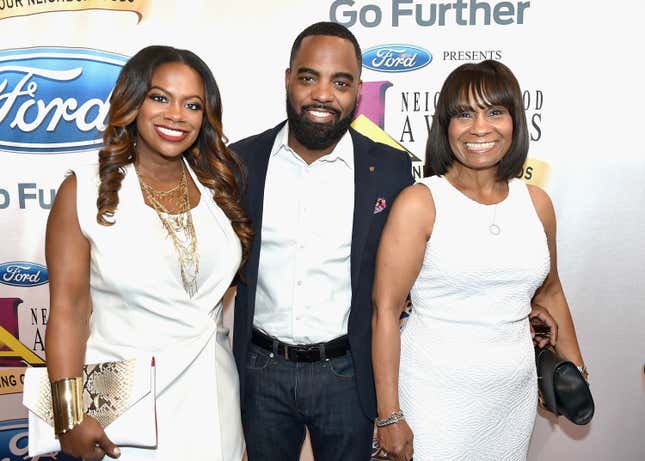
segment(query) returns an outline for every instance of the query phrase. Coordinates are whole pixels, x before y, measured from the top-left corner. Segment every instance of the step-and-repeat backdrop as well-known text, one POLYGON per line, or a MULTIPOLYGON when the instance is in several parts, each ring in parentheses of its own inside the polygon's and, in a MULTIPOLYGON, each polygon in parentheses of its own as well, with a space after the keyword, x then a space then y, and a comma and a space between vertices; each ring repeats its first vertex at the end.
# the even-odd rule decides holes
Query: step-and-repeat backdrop
MULTIPOLYGON (((551 1, 305 0, 257 1, 191 0, 0 0, 0 460, 26 459, 26 414, 20 400, 25 366, 44 364, 44 336, 48 317, 48 275, 44 257, 44 226, 58 187, 68 167, 94 159, 101 140, 111 89, 124 62, 144 45, 165 44, 193 50, 211 66, 223 93, 225 130, 231 142, 273 126, 284 118, 284 79, 292 40, 306 25, 325 19, 349 26, 363 47, 363 94, 354 127, 376 140, 391 144, 412 157, 415 177, 421 176, 426 139, 440 85, 451 70, 464 62, 497 59, 507 64, 520 80, 532 144, 522 177, 551 193, 558 218, 559 267, 591 378, 598 413, 590 426, 578 427, 540 412, 530 448, 530 460, 645 460, 645 383, 642 372, 645 359, 645 276, 642 234, 645 228, 645 149, 641 140, 643 115, 642 71, 637 72, 645 7, 640 1, 551 1)), ((312 459, 305 448, 303 459, 312 459)))

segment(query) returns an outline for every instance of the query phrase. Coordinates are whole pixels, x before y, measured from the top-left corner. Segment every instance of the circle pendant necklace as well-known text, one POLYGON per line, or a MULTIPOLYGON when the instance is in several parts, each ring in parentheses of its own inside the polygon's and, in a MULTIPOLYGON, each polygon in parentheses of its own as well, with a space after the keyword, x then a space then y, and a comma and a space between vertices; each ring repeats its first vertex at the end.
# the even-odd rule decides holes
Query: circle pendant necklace
POLYGON ((501 232, 500 226, 496 224, 496 213, 498 204, 495 204, 494 208, 493 217, 491 224, 489 226, 489 232, 491 235, 496 236, 500 234, 501 232))

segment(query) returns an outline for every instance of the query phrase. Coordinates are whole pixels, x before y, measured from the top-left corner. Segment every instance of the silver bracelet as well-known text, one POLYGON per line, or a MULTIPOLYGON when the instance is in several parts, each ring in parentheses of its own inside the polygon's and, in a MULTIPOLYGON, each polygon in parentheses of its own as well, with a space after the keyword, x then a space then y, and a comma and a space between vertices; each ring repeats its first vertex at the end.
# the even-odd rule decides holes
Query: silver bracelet
POLYGON ((375 423, 378 428, 383 427, 397 423, 405 420, 404 413, 400 410, 391 413, 388 417, 383 419, 375 418, 375 423))
POLYGON ((583 364, 582 366, 576 366, 583 377, 587 383, 589 382, 588 377, 589 377, 589 373, 587 368, 586 365, 583 364))

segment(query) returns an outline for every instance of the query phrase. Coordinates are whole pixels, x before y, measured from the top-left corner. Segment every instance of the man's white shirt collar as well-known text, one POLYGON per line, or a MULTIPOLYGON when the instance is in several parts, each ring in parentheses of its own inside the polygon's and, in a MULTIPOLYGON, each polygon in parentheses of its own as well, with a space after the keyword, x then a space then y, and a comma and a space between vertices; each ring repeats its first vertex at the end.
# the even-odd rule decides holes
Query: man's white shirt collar
MULTIPOLYGON (((350 132, 347 130, 331 152, 317 160, 316 162, 333 162, 340 159, 350 170, 354 170, 354 159, 353 144, 350 132)), ((301 157, 288 145, 289 127, 288 121, 279 132, 275 139, 271 152, 271 157, 282 152, 281 156, 287 153, 295 156, 299 159, 303 161, 301 157)))

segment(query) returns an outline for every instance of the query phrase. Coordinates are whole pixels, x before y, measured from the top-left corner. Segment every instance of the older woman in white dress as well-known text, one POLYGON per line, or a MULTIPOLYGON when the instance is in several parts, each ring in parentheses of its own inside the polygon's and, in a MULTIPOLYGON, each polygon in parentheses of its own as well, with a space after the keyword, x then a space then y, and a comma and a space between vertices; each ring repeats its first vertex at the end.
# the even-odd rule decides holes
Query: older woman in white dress
POLYGON ((425 178, 402 192, 392 207, 379 247, 374 292, 373 359, 380 421, 379 442, 395 460, 504 460, 525 460, 537 410, 537 380, 529 319, 533 305, 543 305, 559 324, 557 351, 581 367, 583 363, 569 309, 557 273, 554 207, 544 190, 517 180, 527 155, 529 141, 520 88, 511 71, 500 62, 486 61, 476 64, 464 64, 450 74, 441 91, 428 141, 425 178), (409 291, 414 309, 399 339, 399 312, 409 291))

